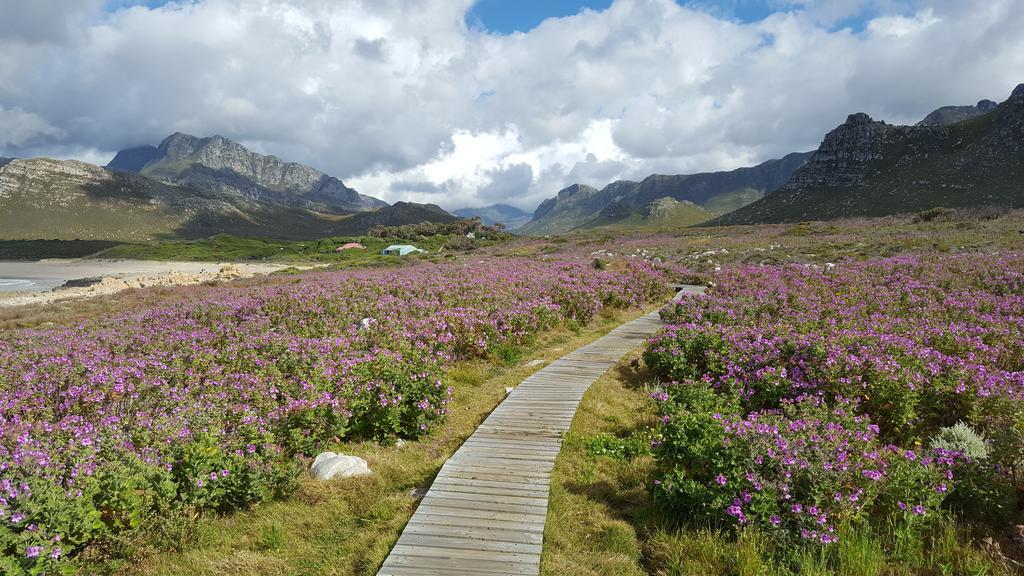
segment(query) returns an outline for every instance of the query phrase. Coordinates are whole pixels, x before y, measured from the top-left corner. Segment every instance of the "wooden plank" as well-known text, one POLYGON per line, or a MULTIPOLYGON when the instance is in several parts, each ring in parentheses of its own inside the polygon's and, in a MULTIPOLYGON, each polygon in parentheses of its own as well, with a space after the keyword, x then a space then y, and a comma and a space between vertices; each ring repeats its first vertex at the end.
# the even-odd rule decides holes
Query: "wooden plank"
POLYGON ((418 511, 416 521, 410 522, 407 526, 434 524, 457 527, 481 531, 489 529, 511 531, 524 534, 530 534, 542 540, 543 536, 544 522, 533 523, 521 521, 515 521, 485 518, 474 516, 461 516, 433 514, 428 510, 418 511))
POLYGON ((618 362, 622 356, 641 345, 663 325, 655 312, 620 326, 596 341, 551 362, 523 380, 485 420, 442 467, 382 567, 377 576, 481 576, 514 575, 535 576, 539 573, 551 473, 562 442, 562 434, 569 429, 582 396, 593 382, 618 362))
POLYGON ((436 550, 414 549, 399 548, 395 546, 385 563, 385 567, 395 573, 395 569, 405 567, 446 569, 445 574, 485 573, 489 574, 520 575, 534 575, 540 573, 529 564, 523 563, 510 563, 503 559, 489 560, 482 558, 466 558, 449 555, 436 550))
POLYGON ((478 538, 474 535, 442 534, 404 531, 398 542, 402 546, 413 546, 460 549, 482 551, 493 551, 532 555, 541 553, 541 543, 528 543, 478 538))
POLYGON ((476 526, 454 525, 450 523, 426 523, 419 522, 408 524, 403 530, 402 535, 411 534, 451 536, 466 538, 473 538, 488 541, 494 541, 541 545, 543 541, 543 532, 533 532, 520 530, 518 525, 513 524, 511 528, 503 529, 488 525, 476 526))

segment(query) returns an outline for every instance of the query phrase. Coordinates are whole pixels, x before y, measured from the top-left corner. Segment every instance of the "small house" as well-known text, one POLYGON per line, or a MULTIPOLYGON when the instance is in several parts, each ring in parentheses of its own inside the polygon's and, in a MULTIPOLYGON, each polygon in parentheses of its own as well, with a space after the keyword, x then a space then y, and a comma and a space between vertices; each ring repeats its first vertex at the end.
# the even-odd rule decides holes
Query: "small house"
POLYGON ((362 244, 357 242, 351 242, 342 245, 336 248, 335 252, 342 252, 347 250, 356 249, 363 249, 367 248, 362 244))
POLYGON ((391 245, 382 250, 381 254, 385 255, 404 256, 419 253, 426 253, 426 250, 423 250, 411 245, 391 245))

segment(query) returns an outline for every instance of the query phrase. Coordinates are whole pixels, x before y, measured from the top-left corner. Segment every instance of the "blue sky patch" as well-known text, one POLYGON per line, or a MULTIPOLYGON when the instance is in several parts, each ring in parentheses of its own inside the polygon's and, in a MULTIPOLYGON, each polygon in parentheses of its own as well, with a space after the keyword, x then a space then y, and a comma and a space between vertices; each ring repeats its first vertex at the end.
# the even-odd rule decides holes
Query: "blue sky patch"
MULTIPOLYGON (((600 11, 609 8, 612 0, 479 0, 466 14, 467 25, 502 34, 510 34, 514 32, 527 32, 548 18, 574 15, 587 8, 600 11)), ((785 12, 803 9, 803 2, 780 0, 678 0, 679 4, 703 11, 718 17, 749 23, 760 21, 777 12, 785 12)), ((866 8, 871 3, 865 3, 855 13, 836 21, 824 23, 832 30, 847 28, 860 32, 872 18, 878 15, 876 11, 866 8)))

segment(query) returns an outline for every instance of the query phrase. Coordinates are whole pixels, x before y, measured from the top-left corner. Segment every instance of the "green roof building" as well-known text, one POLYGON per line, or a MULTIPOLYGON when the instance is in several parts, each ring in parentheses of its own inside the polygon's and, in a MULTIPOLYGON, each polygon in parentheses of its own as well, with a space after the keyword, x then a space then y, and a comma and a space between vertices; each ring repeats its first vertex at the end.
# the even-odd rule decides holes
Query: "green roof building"
POLYGON ((426 253, 426 250, 420 249, 410 245, 391 245, 382 250, 381 254, 386 255, 405 256, 410 254, 421 253, 426 253))

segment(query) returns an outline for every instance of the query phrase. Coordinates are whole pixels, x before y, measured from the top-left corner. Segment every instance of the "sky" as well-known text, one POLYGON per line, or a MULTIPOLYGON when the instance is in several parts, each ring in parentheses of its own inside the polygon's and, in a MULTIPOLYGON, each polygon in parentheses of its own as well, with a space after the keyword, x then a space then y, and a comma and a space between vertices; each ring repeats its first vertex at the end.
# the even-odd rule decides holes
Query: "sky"
POLYGON ((1024 6, 1020 0, 281 0, 0 0, 0 156, 73 158, 104 165, 121 148, 157 143, 173 132, 230 137, 256 151, 307 164, 338 177, 361 192, 390 201, 432 202, 449 209, 503 202, 528 210, 573 182, 600 187, 614 180, 737 168, 817 147, 825 133, 857 111, 891 123, 913 123, 938 106, 1004 99, 1024 77, 1024 6))

